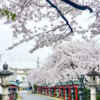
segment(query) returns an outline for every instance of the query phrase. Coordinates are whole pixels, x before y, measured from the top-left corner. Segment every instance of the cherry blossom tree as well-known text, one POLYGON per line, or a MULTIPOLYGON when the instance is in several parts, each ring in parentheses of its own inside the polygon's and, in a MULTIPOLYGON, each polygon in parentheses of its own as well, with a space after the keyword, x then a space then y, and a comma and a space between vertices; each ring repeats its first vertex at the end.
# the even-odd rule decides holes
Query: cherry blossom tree
POLYGON ((58 76, 54 69, 50 70, 47 69, 49 68, 44 68, 46 67, 38 69, 34 69, 28 74, 27 78, 32 85, 33 86, 35 84, 39 85, 42 84, 53 85, 57 83, 59 78, 58 77, 58 76), (51 70, 53 72, 51 75, 51 70), (54 77, 55 75, 55 79, 54 77))
MULTIPOLYGON (((66 18, 68 19, 69 23, 73 29, 74 33, 70 33, 70 29, 69 28, 59 14, 54 8, 50 6, 46 0, 1 0, 0 7, 4 12, 4 15, 6 10, 7 17, 9 17, 10 15, 11 18, 7 18, 6 24, 8 23, 12 24, 13 34, 14 38, 21 38, 19 41, 15 43, 11 46, 6 49, 9 50, 10 50, 25 42, 27 42, 33 40, 36 42, 35 47, 33 42, 32 50, 31 48, 30 50, 31 54, 33 52, 39 48, 41 48, 45 46, 53 46, 57 44, 60 44, 62 41, 66 41, 67 39, 68 38, 76 33, 80 34, 80 32, 83 36, 88 33, 93 35, 95 27, 97 31, 99 27, 95 26, 98 24, 96 24, 99 19, 99 10, 98 5, 99 7, 99 1, 97 0, 93 1, 95 0, 74 0, 75 3, 83 5, 87 5, 92 8, 93 8, 93 12, 94 11, 89 18, 90 19, 96 16, 98 19, 97 18, 94 24, 94 22, 89 25, 90 29, 91 30, 85 29, 84 29, 80 26, 76 20, 77 17, 84 13, 83 11, 77 10, 68 5, 60 0, 52 0, 52 3, 56 5, 61 11, 65 17, 66 18), (14 19, 14 21, 10 20, 13 19, 14 19), (94 26, 94 30, 93 28, 94 26)), ((1 16, 2 18, 2 15, 1 16)))
MULTIPOLYGON (((35 77, 39 84, 46 83, 51 83, 49 84, 54 85, 58 82, 63 82, 71 80, 77 80, 79 77, 79 75, 83 74, 85 75, 88 71, 93 69, 94 67, 96 70, 96 71, 100 72, 100 43, 97 42, 93 40, 87 42, 86 40, 82 39, 80 40, 74 40, 66 42, 61 43, 63 44, 57 45, 54 49, 54 53, 48 58, 48 62, 47 60, 41 69, 40 67, 39 73, 34 73, 34 71, 32 72, 33 76, 37 75, 36 76, 38 77, 35 77)), ((30 77, 34 80, 35 82, 34 77, 30 77)))

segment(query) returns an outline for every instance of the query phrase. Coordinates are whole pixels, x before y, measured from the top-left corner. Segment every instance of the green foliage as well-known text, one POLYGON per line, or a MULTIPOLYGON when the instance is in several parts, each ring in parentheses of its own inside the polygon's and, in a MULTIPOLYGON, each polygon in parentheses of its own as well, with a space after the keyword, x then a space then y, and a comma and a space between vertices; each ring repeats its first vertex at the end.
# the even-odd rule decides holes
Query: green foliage
POLYGON ((2 95, 0 93, 0 100, 2 100, 2 95))
POLYGON ((84 93, 84 100, 90 100, 90 90, 86 88, 85 87, 83 91, 84 93))
MULTIPOLYGON (((83 92, 84 90, 84 100, 90 100, 90 90, 86 88, 84 88, 83 92)), ((96 100, 100 100, 100 92, 97 92, 96 96, 96 100)))
POLYGON ((18 99, 18 93, 16 93, 16 100, 18 99))
POLYGON ((25 79, 25 77, 22 77, 23 82, 25 79))
POLYGON ((97 97, 96 95, 96 100, 100 100, 100 95, 98 95, 97 97))
POLYGON ((100 92, 98 92, 97 91, 96 100, 100 100, 100 92))
POLYGON ((16 16, 16 14, 12 14, 11 17, 13 21, 15 20, 16 16))
POLYGON ((13 22, 16 18, 16 14, 11 12, 7 9, 0 9, 0 15, 2 16, 6 16, 9 21, 10 18, 13 22))
POLYGON ((38 87, 35 83, 33 87, 34 87, 34 93, 37 93, 37 87, 38 87))

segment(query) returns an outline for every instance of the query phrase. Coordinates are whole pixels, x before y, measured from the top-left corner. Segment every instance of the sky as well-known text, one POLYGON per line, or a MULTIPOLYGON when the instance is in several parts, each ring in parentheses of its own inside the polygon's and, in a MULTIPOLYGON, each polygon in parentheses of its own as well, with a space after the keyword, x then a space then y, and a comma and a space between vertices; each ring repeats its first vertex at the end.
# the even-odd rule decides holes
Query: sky
POLYGON ((27 68, 32 68, 37 67, 37 60, 39 57, 40 67, 42 63, 43 65, 43 63, 48 56, 48 55, 52 54, 52 50, 51 48, 47 48, 45 47, 42 49, 37 50, 35 53, 31 54, 28 52, 32 47, 33 41, 32 41, 25 43, 24 43, 17 47, 13 49, 8 51, 6 50, 9 45, 10 47, 12 43, 13 44, 15 40, 15 38, 13 37, 11 25, 9 24, 4 24, 4 21, 2 20, 0 20, 0 54, 2 54, 2 56, 0 60, 0 65, 1 67, 3 63, 7 63, 10 67, 27 68))

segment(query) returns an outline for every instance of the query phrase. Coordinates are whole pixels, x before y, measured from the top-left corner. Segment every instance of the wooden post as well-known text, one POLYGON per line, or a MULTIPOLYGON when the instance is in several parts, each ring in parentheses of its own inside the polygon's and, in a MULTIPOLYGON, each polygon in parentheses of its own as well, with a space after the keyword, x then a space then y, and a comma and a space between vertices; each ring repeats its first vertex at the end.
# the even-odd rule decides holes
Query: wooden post
POLYGON ((59 97, 61 97, 61 88, 59 86, 59 97))
POLYGON ((54 87, 54 96, 56 96, 56 87, 54 87))
POLYGON ((66 100, 66 89, 63 87, 64 99, 65 100, 66 100))
POLYGON ((68 86, 68 100, 71 100, 71 86, 68 86))
POLYGON ((52 96, 52 88, 50 88, 50 96, 52 96))
POLYGON ((75 90, 75 100, 78 100, 78 86, 74 86, 75 90))

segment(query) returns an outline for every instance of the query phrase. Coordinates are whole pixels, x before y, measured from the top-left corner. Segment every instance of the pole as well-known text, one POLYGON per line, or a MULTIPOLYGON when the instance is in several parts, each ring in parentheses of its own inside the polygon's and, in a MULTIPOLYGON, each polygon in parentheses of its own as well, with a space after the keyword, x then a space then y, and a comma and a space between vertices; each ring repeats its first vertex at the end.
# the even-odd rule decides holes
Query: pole
MULTIPOLYGON (((2 90, 2 100, 8 100, 8 88, 6 87, 2 87, 4 86, 1 86, 2 90)), ((5 81, 3 77, 1 77, 1 84, 3 84, 5 86, 6 84, 6 79, 5 81)))
POLYGON ((68 86, 68 100, 71 100, 71 88, 72 87, 68 86))
POLYGON ((91 99, 89 100, 96 100, 96 87, 94 86, 90 88, 91 92, 91 99))
POLYGON ((78 87, 75 87, 75 100, 78 100, 78 87))

